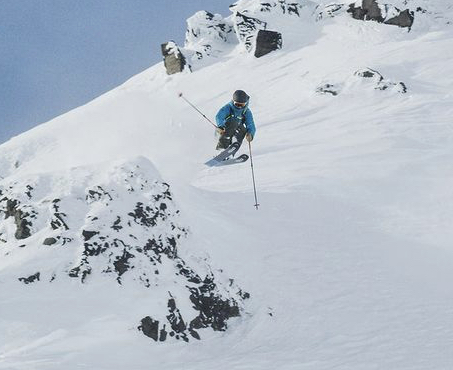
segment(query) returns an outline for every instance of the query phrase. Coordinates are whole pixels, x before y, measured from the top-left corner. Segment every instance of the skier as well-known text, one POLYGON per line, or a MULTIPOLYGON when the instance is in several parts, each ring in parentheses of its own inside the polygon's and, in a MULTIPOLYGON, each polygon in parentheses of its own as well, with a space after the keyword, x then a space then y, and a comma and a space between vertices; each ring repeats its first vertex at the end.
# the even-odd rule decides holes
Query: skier
POLYGON ((250 97, 242 90, 236 90, 233 95, 233 99, 227 104, 220 109, 216 116, 217 130, 219 132, 220 136, 216 149, 219 150, 226 149, 232 142, 233 136, 241 144, 244 138, 250 142, 253 140, 256 130, 252 113, 248 107, 250 97))

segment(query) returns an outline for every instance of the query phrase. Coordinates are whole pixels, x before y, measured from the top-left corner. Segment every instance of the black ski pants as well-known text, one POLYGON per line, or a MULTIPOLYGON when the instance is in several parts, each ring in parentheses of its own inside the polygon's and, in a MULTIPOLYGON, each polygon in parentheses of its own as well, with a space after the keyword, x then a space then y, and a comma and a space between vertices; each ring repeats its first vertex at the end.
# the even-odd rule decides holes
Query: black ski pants
POLYGON ((220 136, 218 144, 216 149, 226 149, 232 142, 233 137, 236 137, 237 142, 242 143, 247 131, 245 125, 240 121, 234 120, 236 119, 232 119, 227 121, 225 125, 225 129, 224 133, 220 136))

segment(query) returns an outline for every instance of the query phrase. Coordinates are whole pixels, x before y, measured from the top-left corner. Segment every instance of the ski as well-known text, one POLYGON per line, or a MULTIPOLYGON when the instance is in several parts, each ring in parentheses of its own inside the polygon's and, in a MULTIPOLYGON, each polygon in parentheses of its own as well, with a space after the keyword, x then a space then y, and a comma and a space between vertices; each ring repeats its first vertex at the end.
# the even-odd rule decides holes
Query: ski
POLYGON ((210 166, 215 166, 219 164, 221 162, 225 160, 229 157, 234 155, 239 149, 240 145, 240 143, 236 142, 232 144, 228 147, 228 148, 224 150, 216 156, 210 160, 206 162, 205 161, 205 165, 210 166))
POLYGON ((220 166, 229 165, 233 164, 242 163, 248 160, 249 158, 250 157, 246 154, 243 154, 236 158, 232 158, 224 160, 218 163, 216 166, 220 166))

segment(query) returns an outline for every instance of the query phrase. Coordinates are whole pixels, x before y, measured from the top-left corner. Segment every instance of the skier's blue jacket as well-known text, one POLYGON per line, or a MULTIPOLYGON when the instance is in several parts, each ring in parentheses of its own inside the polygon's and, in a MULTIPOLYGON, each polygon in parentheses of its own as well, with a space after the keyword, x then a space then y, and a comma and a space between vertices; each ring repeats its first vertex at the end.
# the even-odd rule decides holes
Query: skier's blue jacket
POLYGON ((234 119, 245 124, 247 132, 251 134, 254 138, 256 130, 252 113, 248 108, 248 104, 243 108, 237 108, 231 101, 220 109, 216 116, 216 123, 219 128, 224 128, 227 121, 234 119))

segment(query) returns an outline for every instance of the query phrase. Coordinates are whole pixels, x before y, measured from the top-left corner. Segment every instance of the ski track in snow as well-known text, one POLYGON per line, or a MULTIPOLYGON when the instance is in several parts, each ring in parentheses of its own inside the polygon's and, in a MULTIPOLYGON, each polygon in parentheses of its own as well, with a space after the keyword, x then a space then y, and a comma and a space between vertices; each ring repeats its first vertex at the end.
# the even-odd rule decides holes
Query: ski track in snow
MULTIPOLYGON (((234 50, 222 60, 190 74, 166 76, 160 63, 96 100, 17 137, 0 147, 0 176, 20 180, 23 176, 44 174, 142 156, 152 161, 164 180, 170 184, 185 223, 191 226, 191 236, 181 252, 184 256, 208 254, 214 268, 221 268, 251 295, 245 315, 232 321, 226 333, 209 333, 198 343, 154 343, 137 331, 129 316, 146 315, 146 291, 110 287, 100 280, 86 286, 64 283, 25 285, 12 281, 14 264, 0 271, 0 369, 16 370, 91 369, 256 369, 309 370, 334 369, 449 369, 453 367, 453 251, 452 247, 453 113, 453 42, 451 25, 440 30, 421 26, 410 31, 371 22, 358 22, 345 15, 312 26, 301 47, 291 47, 258 59, 234 50), (202 165, 214 153, 215 139, 211 125, 176 96, 180 90, 210 118, 238 87, 248 91, 258 131, 252 147, 260 209, 255 211, 249 162, 223 168, 208 168, 202 165), (366 67, 380 71, 386 79, 407 84, 408 94, 377 90, 353 73, 366 67), (337 83, 341 90, 338 96, 316 94, 316 88, 324 83, 337 83)), ((245 144, 238 154, 248 153, 245 144)))

